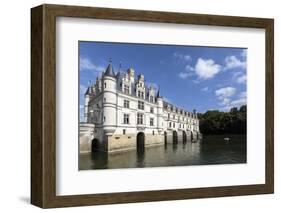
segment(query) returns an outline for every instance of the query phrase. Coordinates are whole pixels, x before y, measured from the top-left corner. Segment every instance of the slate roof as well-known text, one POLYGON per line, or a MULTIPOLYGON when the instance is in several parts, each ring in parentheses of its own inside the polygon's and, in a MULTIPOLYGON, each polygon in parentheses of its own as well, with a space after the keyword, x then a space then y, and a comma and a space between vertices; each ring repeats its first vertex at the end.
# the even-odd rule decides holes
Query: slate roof
POLYGON ((110 63, 107 68, 104 75, 105 76, 115 77, 115 75, 113 67, 111 63, 110 63))

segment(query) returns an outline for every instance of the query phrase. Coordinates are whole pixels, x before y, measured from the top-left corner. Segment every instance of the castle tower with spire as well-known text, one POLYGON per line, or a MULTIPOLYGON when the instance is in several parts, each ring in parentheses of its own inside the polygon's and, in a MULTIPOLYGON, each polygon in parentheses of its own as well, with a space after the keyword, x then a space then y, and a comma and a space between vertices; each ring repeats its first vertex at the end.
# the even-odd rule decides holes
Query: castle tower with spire
POLYGON ((160 88, 159 86, 156 98, 157 104, 157 123, 158 131, 161 132, 164 128, 163 112, 163 99, 160 94, 160 88))
POLYGON ((102 81, 103 88, 102 90, 102 94, 103 98, 102 103, 103 122, 103 127, 104 133, 106 136, 111 135, 113 134, 116 128, 117 123, 116 114, 116 107, 117 101, 116 88, 116 84, 117 82, 113 67, 110 60, 110 62, 103 76, 102 81))

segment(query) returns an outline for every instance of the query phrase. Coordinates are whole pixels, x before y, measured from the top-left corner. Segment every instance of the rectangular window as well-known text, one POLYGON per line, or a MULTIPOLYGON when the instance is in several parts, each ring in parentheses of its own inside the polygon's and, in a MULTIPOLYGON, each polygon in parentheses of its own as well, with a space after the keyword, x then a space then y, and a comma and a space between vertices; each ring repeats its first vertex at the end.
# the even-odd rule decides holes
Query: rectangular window
POLYGON ((172 126, 170 121, 169 123, 169 127, 171 127, 172 126))
POLYGON ((137 116, 137 124, 143 124, 143 119, 144 115, 140 113, 138 113, 137 116))
POLYGON ((138 109, 144 110, 144 102, 140 101, 138 101, 138 109))
POLYGON ((125 124, 129 124, 129 114, 124 114, 124 118, 123 123, 125 124))
POLYGON ((138 91, 138 97, 144 99, 144 92, 140 91, 138 91))
POLYGON ((154 108, 152 107, 150 107, 150 113, 154 113, 154 108))
POLYGON ((129 101, 128 100, 124 100, 124 108, 129 108, 129 101))
POLYGON ((175 123, 173 123, 173 128, 175 128, 175 123))
POLYGON ((126 130, 124 128, 123 130, 123 135, 125 135, 126 134, 126 130))
POLYGON ((150 126, 154 126, 154 119, 152 118, 150 118, 150 126))
POLYGON ((128 85, 124 85, 124 92, 125 94, 129 94, 129 86, 128 85))

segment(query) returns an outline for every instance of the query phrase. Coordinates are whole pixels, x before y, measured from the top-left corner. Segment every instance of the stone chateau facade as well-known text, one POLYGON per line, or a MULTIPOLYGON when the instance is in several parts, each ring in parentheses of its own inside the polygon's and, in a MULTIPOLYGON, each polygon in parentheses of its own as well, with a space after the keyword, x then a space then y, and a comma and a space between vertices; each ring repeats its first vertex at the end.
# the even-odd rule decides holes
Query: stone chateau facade
POLYGON ((125 72, 119 72, 115 74, 112 64, 110 63, 101 78, 97 78, 94 84, 90 84, 85 94, 85 122, 80 123, 80 153, 94 151, 114 152, 133 149, 142 149, 147 146, 160 145, 167 143, 175 143, 191 141, 195 141, 200 137, 199 122, 196 111, 189 112, 163 100, 160 93, 160 89, 156 90, 152 87, 146 85, 143 74, 136 76, 134 69, 130 68, 125 72))

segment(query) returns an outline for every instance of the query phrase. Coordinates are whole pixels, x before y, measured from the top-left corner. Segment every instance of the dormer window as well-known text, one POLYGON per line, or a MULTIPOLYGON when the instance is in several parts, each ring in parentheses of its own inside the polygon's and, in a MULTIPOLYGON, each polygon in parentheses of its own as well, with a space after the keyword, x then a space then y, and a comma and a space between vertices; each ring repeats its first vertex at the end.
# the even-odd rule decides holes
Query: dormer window
POLYGON ((143 99, 144 97, 144 92, 140 91, 138 91, 138 97, 143 99))
POLYGON ((149 99, 150 102, 154 102, 154 97, 152 96, 150 96, 149 99))
POLYGON ((124 92, 125 94, 129 94, 129 86, 128 85, 124 85, 124 92))

